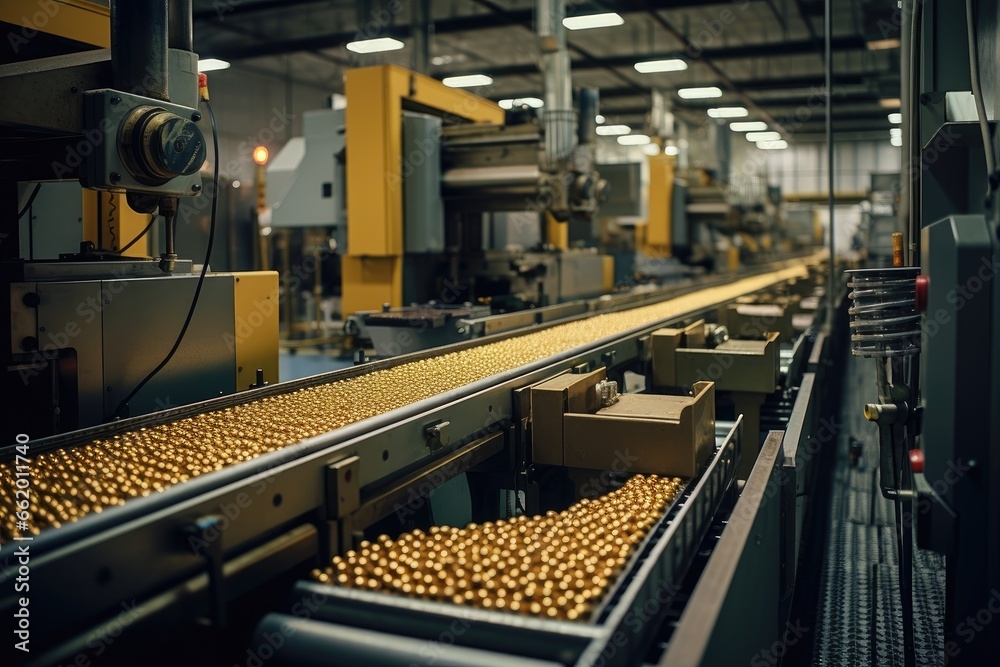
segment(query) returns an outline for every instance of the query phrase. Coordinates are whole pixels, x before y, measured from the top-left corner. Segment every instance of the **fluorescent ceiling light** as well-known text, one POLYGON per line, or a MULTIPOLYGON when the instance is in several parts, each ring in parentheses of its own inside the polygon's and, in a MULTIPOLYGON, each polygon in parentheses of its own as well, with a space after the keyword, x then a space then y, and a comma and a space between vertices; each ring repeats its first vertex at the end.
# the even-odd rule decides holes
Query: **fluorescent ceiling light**
POLYGON ((730 129, 735 132, 755 132, 766 131, 768 127, 767 123, 762 121, 746 121, 742 122, 735 122, 730 124, 730 129))
POLYGON ((441 82, 446 86, 456 88, 483 86, 492 85, 493 79, 486 75, 478 74, 470 75, 446 77, 441 82))
POLYGON ((538 98, 530 97, 525 98, 505 99, 499 101, 499 106, 504 109, 511 109, 515 107, 527 106, 533 108, 540 108, 544 106, 544 101, 538 98))
POLYGON ((618 26, 623 24, 624 20, 619 14, 612 12, 570 17, 563 18, 563 26, 570 30, 580 30, 597 28, 618 26))
POLYGON ((901 128, 890 128, 889 133, 890 131, 890 136, 901 136, 901 128))
POLYGON ((366 54, 378 52, 398 50, 404 48, 404 43, 392 38, 384 37, 378 38, 351 42, 346 45, 347 50, 357 53, 366 54))
POLYGON ((626 125, 603 125, 596 128, 597 135, 608 136, 626 135, 631 132, 631 128, 626 125))
POLYGON ((663 60, 658 60, 639 62, 633 66, 639 73, 650 73, 667 72, 682 71, 687 69, 688 65, 686 61, 679 59, 667 59, 663 60))
POLYGON ((901 41, 897 38, 889 38, 885 39, 881 39, 868 41, 866 43, 867 49, 871 51, 892 49, 901 47, 901 41))
POLYGON ((629 146, 636 146, 651 144, 651 138, 646 135, 630 135, 619 136, 617 140, 619 144, 629 146))
POLYGON ((890 137, 890 144, 893 146, 897 147, 901 147, 902 145, 902 140, 901 136, 897 136, 895 137, 890 137))
POLYGON ((708 116, 712 118, 732 118, 745 117, 749 115, 747 109, 743 107, 720 107, 716 108, 711 108, 707 110, 708 116))
POLYGON ((766 131, 762 132, 751 132, 746 134, 747 140, 753 142, 774 141, 781 140, 782 138, 780 133, 775 131, 766 131))
POLYGON ((645 154, 649 156, 656 156, 660 154, 660 146, 654 143, 647 144, 649 145, 644 145, 642 149, 645 154))
POLYGON ((879 100, 880 106, 884 108, 898 108, 901 106, 901 102, 900 98, 883 98, 879 100))
POLYGON ((678 90, 677 93, 682 99, 704 99, 721 97, 722 93, 721 89, 717 87, 697 87, 693 88, 683 88, 678 90))
POLYGON ((782 150, 787 148, 788 146, 787 142, 783 140, 775 140, 773 141, 763 141, 757 142, 756 146, 760 149, 765 150, 782 150))
POLYGON ((902 118, 902 113, 889 113, 888 118, 889 122, 893 124, 901 124, 902 118))
POLYGON ((669 145, 664 148, 664 154, 671 156, 675 156, 679 154, 679 148, 673 145, 669 145))
POLYGON ((606 119, 605 116, 598 114, 595 118, 597 124, 601 124, 605 123, 606 119))
POLYGON ((224 60, 212 58, 200 59, 198 65, 198 72, 204 72, 228 69, 230 66, 230 62, 224 60))

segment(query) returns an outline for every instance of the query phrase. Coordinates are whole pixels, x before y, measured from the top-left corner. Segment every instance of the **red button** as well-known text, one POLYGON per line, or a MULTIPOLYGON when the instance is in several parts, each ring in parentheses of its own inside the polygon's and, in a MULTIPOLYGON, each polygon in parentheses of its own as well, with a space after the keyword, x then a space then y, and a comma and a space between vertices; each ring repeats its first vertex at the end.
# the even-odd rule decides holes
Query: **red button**
POLYGON ((922 473, 924 470, 924 455, 921 449, 913 449, 909 451, 909 457, 911 470, 916 473, 922 473))
POLYGON ((929 281, 929 277, 925 275, 918 275, 915 280, 915 298, 916 308, 918 312, 925 312, 927 308, 929 281))

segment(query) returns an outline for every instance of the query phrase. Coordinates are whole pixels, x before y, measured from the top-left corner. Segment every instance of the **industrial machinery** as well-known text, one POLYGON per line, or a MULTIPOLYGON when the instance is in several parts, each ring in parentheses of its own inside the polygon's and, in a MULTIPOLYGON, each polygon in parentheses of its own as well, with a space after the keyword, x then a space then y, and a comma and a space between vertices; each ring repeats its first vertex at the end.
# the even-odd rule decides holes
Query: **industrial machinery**
MULTIPOLYGON (((316 316, 320 302, 327 300, 347 322, 349 332, 368 338, 367 320, 373 312, 384 322, 386 305, 406 321, 411 304, 421 309, 465 304, 485 305, 500 313, 607 294, 613 287, 613 260, 595 253, 595 213, 607 189, 592 160, 599 100, 595 89, 580 89, 573 104, 561 6, 539 7, 538 35, 543 47, 544 109, 502 109, 493 102, 392 65, 349 69, 344 99, 306 115, 303 136, 288 143, 267 168, 271 233, 306 228, 327 236, 325 271, 335 273, 333 289, 324 289, 318 276, 306 288, 316 316)), ((297 295, 288 293, 286 333, 291 331, 297 295)))
POLYGON ((994 3, 970 0, 961 8, 939 3, 913 3, 906 8, 903 33, 913 37, 904 56, 902 128, 904 158, 899 225, 892 230, 893 250, 879 255, 893 266, 852 272, 854 353, 875 359, 877 379, 864 415, 878 426, 881 453, 880 484, 883 495, 895 501, 906 665, 918 664, 927 657, 914 654, 913 633, 915 597, 912 533, 917 546, 944 554, 946 579, 940 655, 930 658, 951 665, 980 665, 993 660, 1000 649, 1000 636, 980 624, 1000 583, 1000 504, 1000 430, 998 426, 1000 294, 994 283, 998 256, 996 141, 994 134, 998 90, 995 78, 997 15, 994 3))
MULTIPOLYGON (((760 351, 725 342, 713 326, 714 350, 693 362, 710 377, 676 378, 672 388, 654 386, 664 328, 697 333, 735 298, 816 283, 801 260, 635 302, 634 294, 606 299, 606 310, 406 355, 53 437, 5 447, 0 477, 14 489, 24 450, 31 458, 34 492, 20 520, 11 495, 3 495, 2 577, 17 577, 19 537, 31 537, 30 664, 58 664, 103 656, 111 664, 176 664, 191 648, 177 636, 198 637, 203 664, 266 660, 271 664, 395 664, 635 664, 645 657, 671 665, 744 663, 774 643, 787 617, 812 474, 820 459, 810 439, 826 398, 815 378, 837 346, 812 323, 786 344, 764 332, 760 351), (714 368, 744 354, 761 356, 788 412, 758 447, 741 414, 719 415, 714 368), (80 472, 102 467, 119 473, 83 483, 80 472), (737 472, 753 459, 744 483, 737 472)), ((2 590, 0 608, 8 619, 19 612, 18 593, 2 590)))
MULTIPOLYGON (((35 45, 22 54, 43 53, 50 56, 0 65, 4 93, 0 108, 3 202, 0 266, 4 279, 0 307, 5 315, 0 336, 4 391, 9 412, 22 418, 4 422, 5 442, 22 433, 41 437, 233 392, 277 379, 276 321, 277 307, 276 273, 209 273, 212 234, 200 267, 178 256, 175 231, 180 223, 177 199, 198 196, 214 211, 217 176, 206 186, 201 173, 208 151, 203 110, 196 55, 193 51, 190 2, 112 2, 110 9, 89 3, 56 2, 49 32, 38 31, 35 45), (159 216, 163 221, 161 253, 149 247, 148 234, 159 216)), ((14 25, 38 9, 29 3, 4 3, 3 18, 14 25)))

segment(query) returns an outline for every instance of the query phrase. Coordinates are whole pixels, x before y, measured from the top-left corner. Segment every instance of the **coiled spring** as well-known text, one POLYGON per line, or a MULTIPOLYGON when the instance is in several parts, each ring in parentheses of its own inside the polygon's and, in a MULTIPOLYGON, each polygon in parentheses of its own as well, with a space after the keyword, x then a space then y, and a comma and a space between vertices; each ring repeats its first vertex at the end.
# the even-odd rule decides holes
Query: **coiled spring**
POLYGON ((920 271, 919 267, 899 267, 895 268, 862 269, 849 271, 852 305, 850 309, 852 352, 855 356, 883 358, 909 356, 918 353, 920 348, 920 316, 916 310, 915 280, 920 271))

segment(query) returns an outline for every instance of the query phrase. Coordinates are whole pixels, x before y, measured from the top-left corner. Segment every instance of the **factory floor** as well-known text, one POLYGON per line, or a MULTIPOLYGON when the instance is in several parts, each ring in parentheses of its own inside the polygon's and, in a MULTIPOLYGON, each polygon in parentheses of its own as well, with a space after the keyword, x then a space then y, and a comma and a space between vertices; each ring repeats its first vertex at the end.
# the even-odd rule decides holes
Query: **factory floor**
MULTIPOLYGON (((829 499, 828 505, 817 504, 809 543, 813 549, 804 551, 790 624, 802 632, 802 639, 790 644, 783 665, 857 666, 870 665, 882 667, 903 666, 903 636, 893 504, 881 496, 878 484, 878 442, 876 426, 863 418, 862 406, 876 397, 874 361, 849 355, 846 363, 839 421, 840 426, 832 475, 816 492, 816 499, 829 499), (852 465, 850 453, 852 439, 862 442, 861 455, 852 465)), ((915 657, 917 665, 943 665, 944 557, 915 547, 913 580, 915 657)))

